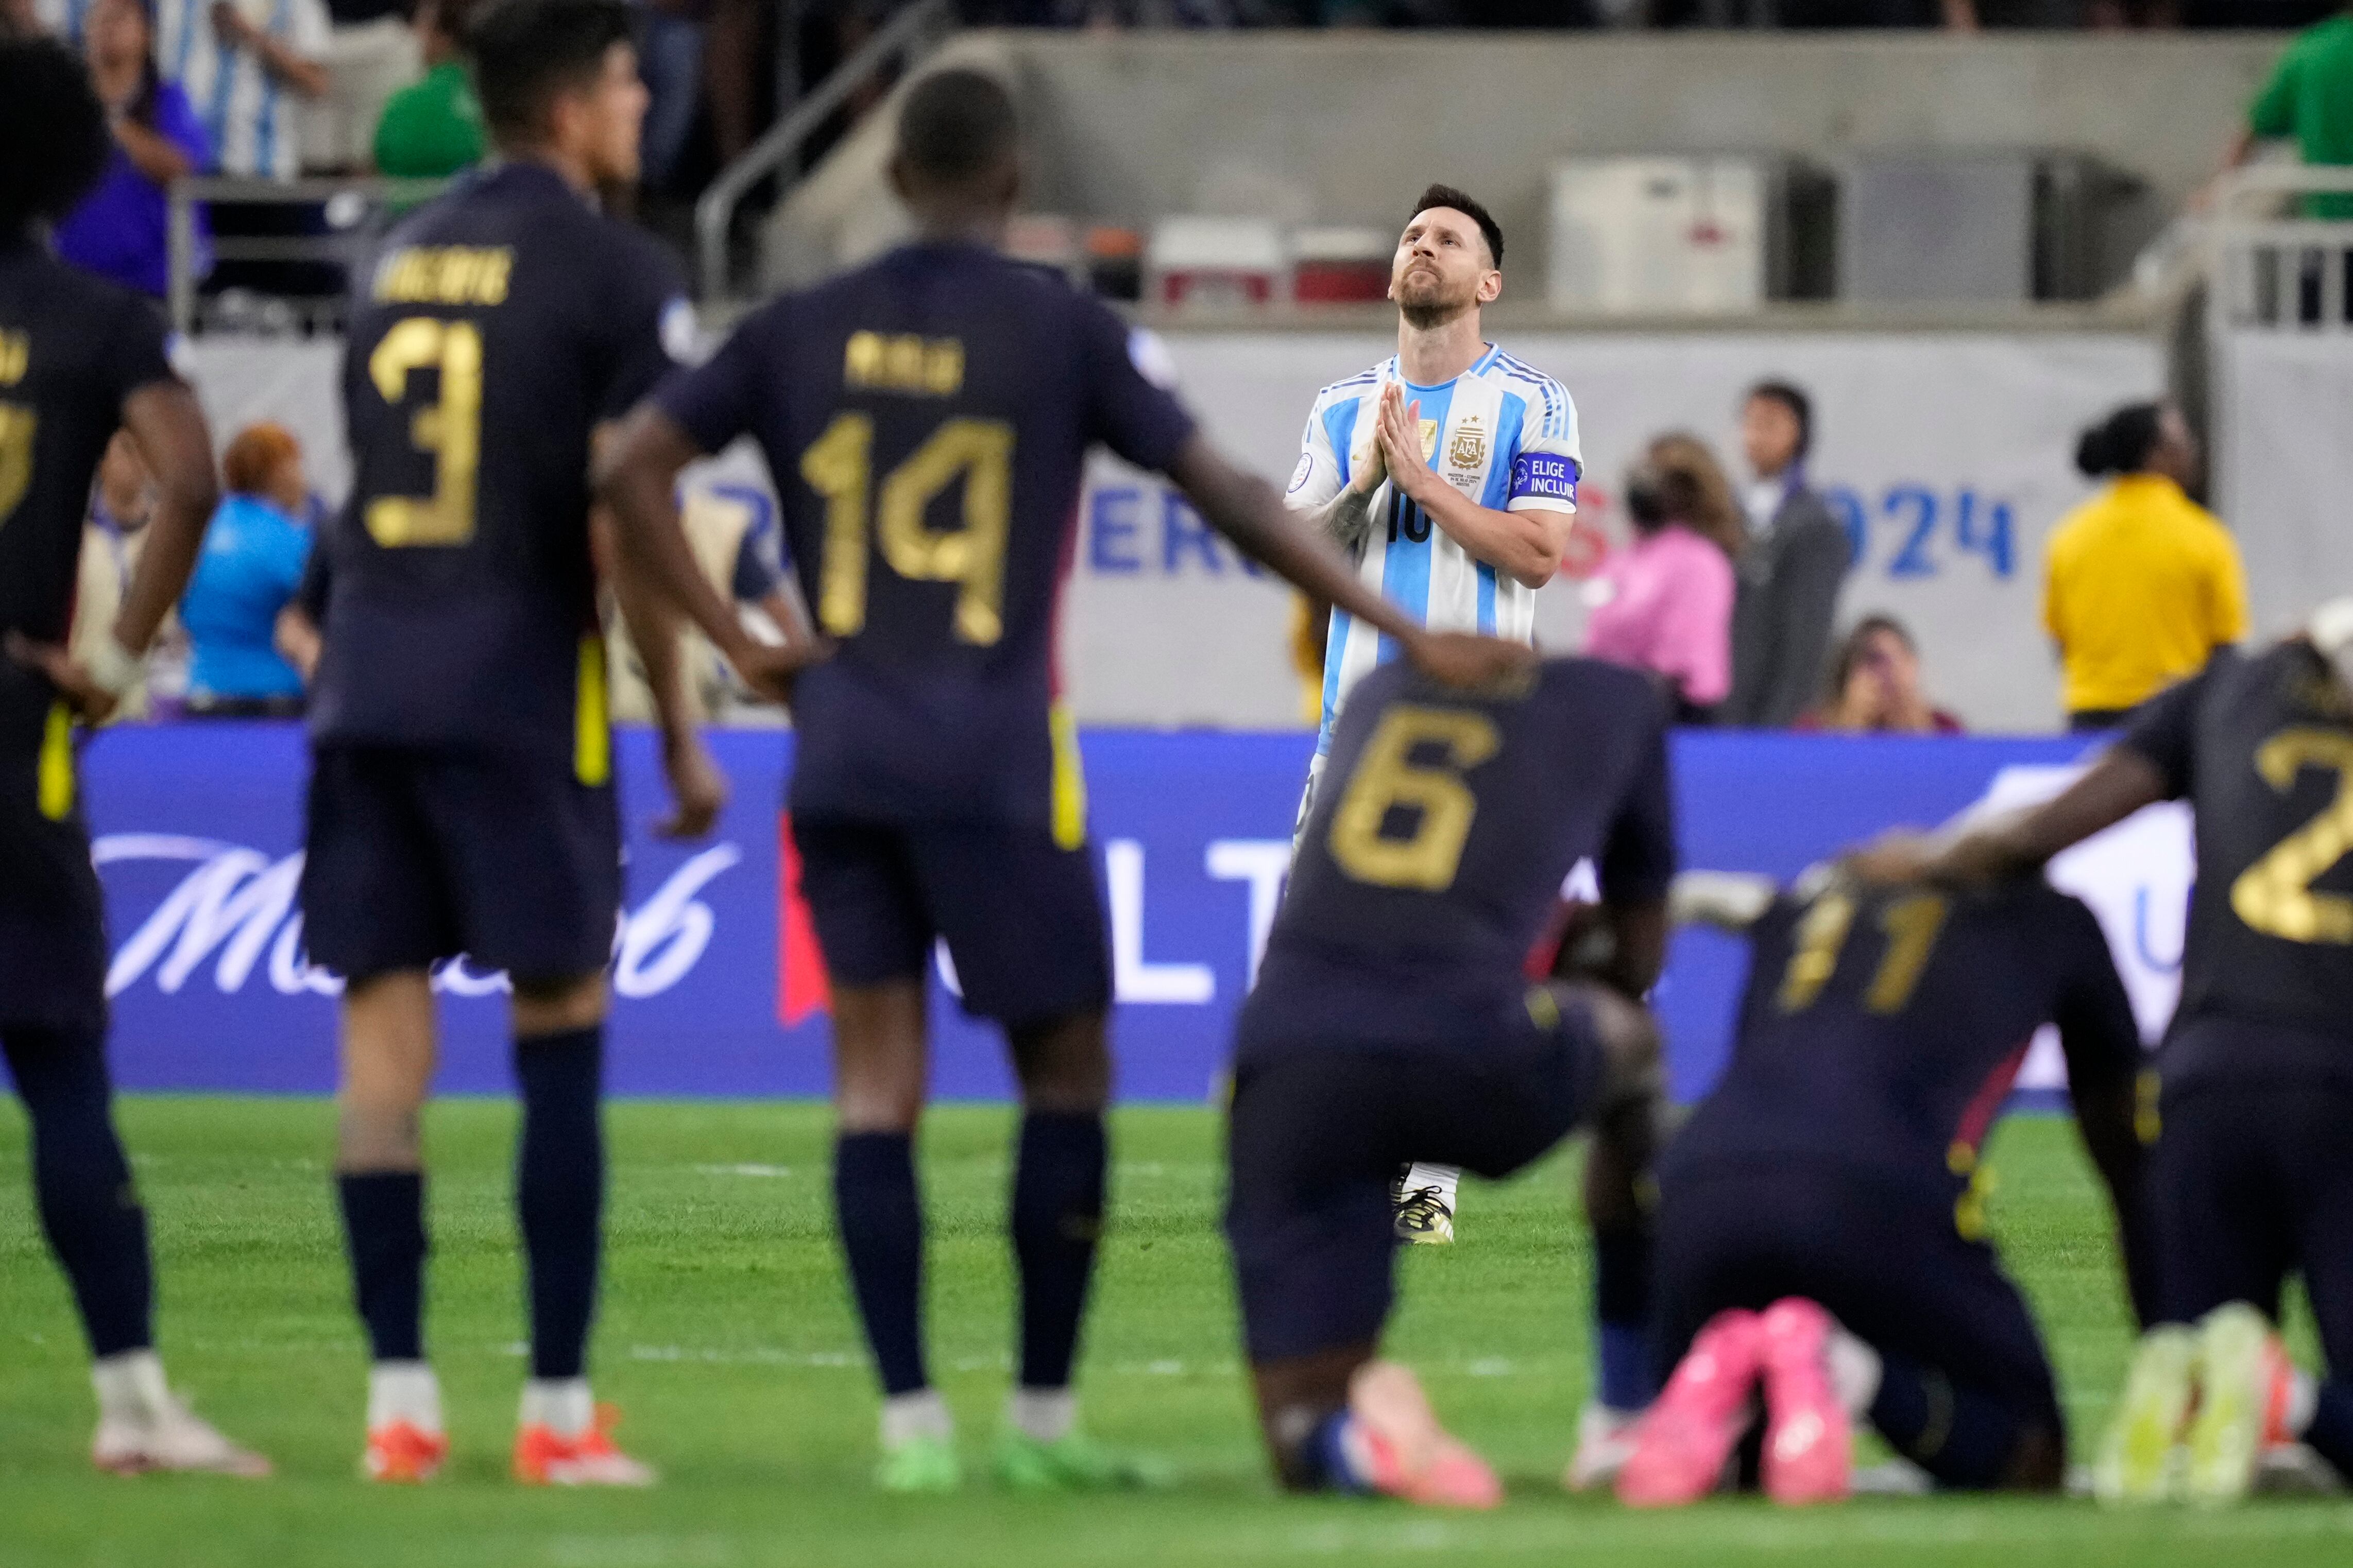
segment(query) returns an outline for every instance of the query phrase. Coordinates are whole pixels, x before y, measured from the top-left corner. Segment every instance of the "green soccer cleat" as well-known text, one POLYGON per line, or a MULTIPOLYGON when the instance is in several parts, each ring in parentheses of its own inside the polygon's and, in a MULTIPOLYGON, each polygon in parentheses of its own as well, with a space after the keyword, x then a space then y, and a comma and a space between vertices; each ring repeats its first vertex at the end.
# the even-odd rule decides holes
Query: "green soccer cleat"
POLYGON ((875 1469, 876 1486, 885 1492, 904 1494, 949 1493, 961 1489, 964 1478, 962 1462, 951 1439, 928 1436, 912 1437, 887 1450, 875 1469))
POLYGON ((2170 1324, 2150 1331, 2140 1342, 2130 1368, 2120 1407, 2105 1437, 2094 1470, 2094 1494, 2105 1504, 2144 1504, 2163 1501, 2174 1495, 2179 1475, 2174 1458, 2191 1403, 2199 1337, 2187 1328, 2170 1324))
POLYGON ((2243 1500, 2252 1488, 2257 1467, 2283 1405, 2289 1367, 2276 1334, 2263 1314, 2244 1303, 2231 1303, 2211 1312, 2198 1326, 2199 1408, 2189 1430, 2186 1490, 2191 1502, 2220 1507, 2243 1500))
POLYGON ((1000 1484, 1011 1490, 1031 1492, 1144 1489, 1162 1484, 1156 1470, 1145 1461, 1107 1447, 1075 1428, 1054 1442, 1043 1442, 1016 1429, 1007 1429, 999 1438, 995 1457, 996 1474, 1000 1484))

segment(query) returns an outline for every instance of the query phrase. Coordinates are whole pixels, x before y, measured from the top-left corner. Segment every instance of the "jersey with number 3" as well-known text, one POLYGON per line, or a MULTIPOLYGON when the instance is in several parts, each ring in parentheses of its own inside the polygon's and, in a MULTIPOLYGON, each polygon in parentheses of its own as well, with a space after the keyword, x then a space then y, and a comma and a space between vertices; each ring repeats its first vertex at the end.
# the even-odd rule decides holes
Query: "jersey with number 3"
POLYGON ((1731 1060, 1721 1080, 1664 1155, 1664 1171, 1810 1160, 1870 1170, 1878 1177, 1940 1198, 1975 1172, 1979 1147, 2004 1104, 2036 1030, 2056 1024, 2073 1074, 2127 1082, 2139 1067, 2140 1042, 2132 1011, 2097 921, 2082 902, 2032 876, 1982 893, 1955 895, 1926 889, 1865 889, 1841 879, 1778 900, 1750 931, 1751 965, 1731 1060))
POLYGON ((1103 305, 1058 276, 973 244, 913 243, 809 291, 781 297, 747 319, 710 363, 670 384, 658 402, 701 448, 715 453, 745 434, 755 439, 776 482, 790 553, 818 629, 838 649, 797 681, 792 810, 797 815, 893 822, 978 821, 1050 826, 1066 847, 1084 837, 1075 740, 1060 708, 1054 644, 1060 588, 1070 568, 1083 456, 1097 442, 1143 468, 1166 468, 1195 426, 1154 374, 1156 342, 1136 337, 1103 305))
POLYGON ((677 268, 651 238, 600 215, 549 168, 520 161, 469 180, 397 225, 354 292, 342 390, 354 474, 350 500, 325 533, 332 585, 311 722, 320 742, 518 750, 576 757, 588 782, 601 782, 606 687, 588 529, 591 434, 653 389, 692 329, 677 268))
POLYGON ((1664 709, 1643 676, 1597 661, 1568 658, 1545 662, 1515 691, 1478 693, 1442 688, 1399 661, 1367 675, 1339 717, 1334 745, 1240 1033, 1244 1053, 1285 1041, 1379 1047, 1473 1046, 1494 1037, 1494 1019, 1521 1006, 1524 960, 1552 915, 1564 880, 1581 859, 1594 859, 1604 900, 1636 904, 1664 896, 1675 867, 1664 709))
POLYGON ((2353 708, 2326 659, 2298 639, 2248 657, 2225 648, 2203 670, 2137 710, 2120 742, 2157 765, 2168 797, 2190 801, 2196 824, 2197 862, 2175 1030, 2194 1020, 2220 1018, 2282 1029, 2229 1031, 2228 1039, 2186 1037, 2163 1059, 2168 1089, 2214 1072, 2259 1077, 2310 1071, 2353 1079, 2353 708), (2230 1059, 2198 1059, 2226 1049, 2230 1059))

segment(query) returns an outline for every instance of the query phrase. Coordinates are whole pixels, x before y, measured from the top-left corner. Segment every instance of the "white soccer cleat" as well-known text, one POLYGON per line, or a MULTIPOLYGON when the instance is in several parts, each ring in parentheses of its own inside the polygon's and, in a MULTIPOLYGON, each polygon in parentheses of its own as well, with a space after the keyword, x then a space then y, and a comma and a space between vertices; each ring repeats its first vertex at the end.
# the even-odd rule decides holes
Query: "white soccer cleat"
POLYGON ((259 1455, 238 1447, 175 1397, 167 1397, 157 1405, 136 1415, 113 1415, 101 1419, 92 1443, 91 1460, 98 1468, 122 1476, 157 1471, 213 1473, 245 1478, 269 1477, 271 1464, 259 1455))
POLYGON ((1454 1218, 1461 1173, 1454 1168, 1416 1163, 1403 1170, 1392 1184, 1391 1194, 1395 1207, 1394 1228, 1398 1239, 1410 1244, 1448 1245, 1455 1240, 1454 1218))
POLYGON ((1580 1413, 1577 1448, 1561 1480, 1566 1490, 1578 1493, 1612 1489, 1620 1471, 1634 1450, 1641 1412, 1619 1410, 1590 1401, 1580 1413))

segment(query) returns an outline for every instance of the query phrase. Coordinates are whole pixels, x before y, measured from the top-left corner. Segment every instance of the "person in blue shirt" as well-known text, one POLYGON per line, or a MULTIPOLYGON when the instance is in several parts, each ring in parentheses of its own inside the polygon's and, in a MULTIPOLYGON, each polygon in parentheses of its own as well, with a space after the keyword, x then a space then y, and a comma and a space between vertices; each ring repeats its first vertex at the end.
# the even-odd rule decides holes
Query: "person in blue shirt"
POLYGON ((266 422, 248 427, 232 441, 222 461, 227 493, 213 521, 180 611, 193 647, 188 710, 194 717, 289 717, 302 710, 302 677, 276 647, 276 622, 301 584, 312 545, 312 530, 302 519, 309 499, 299 443, 283 426, 266 422))
MULTIPOLYGON (((160 300, 169 289, 168 187, 174 181, 211 168, 211 151, 201 123, 179 83, 162 79, 153 56, 153 21, 147 0, 98 0, 90 11, 83 43, 92 82, 105 110, 112 140, 110 161, 100 183, 57 227, 56 251, 67 262, 160 300)), ((199 275, 208 268, 209 235, 201 207, 196 216, 199 275)))

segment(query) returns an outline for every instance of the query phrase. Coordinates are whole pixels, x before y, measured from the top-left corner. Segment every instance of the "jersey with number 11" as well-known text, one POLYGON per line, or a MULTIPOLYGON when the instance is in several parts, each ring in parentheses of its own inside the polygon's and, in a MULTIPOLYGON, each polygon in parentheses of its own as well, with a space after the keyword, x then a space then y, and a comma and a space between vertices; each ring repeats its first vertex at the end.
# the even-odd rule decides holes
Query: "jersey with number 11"
POLYGON ((659 404, 703 450, 715 452, 746 434, 760 445, 778 488, 785 531, 805 597, 837 654, 799 679, 792 808, 800 816, 1047 823, 1067 846, 1083 837, 1075 752, 1059 699, 1054 644, 1060 590, 1069 569, 1083 457, 1098 442, 1143 468, 1166 468, 1193 429, 1192 420, 1151 370, 1156 347, 1060 277, 969 243, 911 244, 812 290, 778 299, 745 321, 712 361, 666 386, 659 404))
POLYGON ((605 679, 588 531, 590 447, 595 427, 622 415, 670 369, 692 327, 677 268, 651 238, 601 216, 551 169, 522 161, 470 180, 399 224, 354 289, 342 392, 354 473, 349 501, 325 531, 332 585, 311 728, 321 742, 448 746, 599 754, 605 679))

